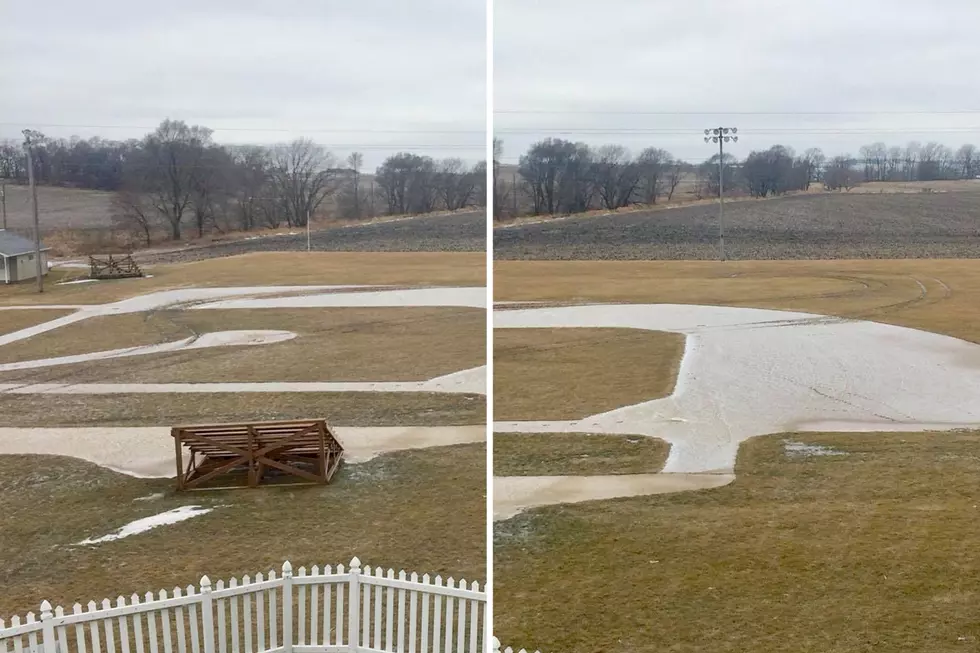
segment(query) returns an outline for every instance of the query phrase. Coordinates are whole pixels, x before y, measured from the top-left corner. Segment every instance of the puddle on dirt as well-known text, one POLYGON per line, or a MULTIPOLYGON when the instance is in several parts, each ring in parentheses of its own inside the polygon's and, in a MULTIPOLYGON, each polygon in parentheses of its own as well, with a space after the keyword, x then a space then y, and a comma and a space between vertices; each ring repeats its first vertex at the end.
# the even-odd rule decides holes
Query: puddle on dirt
POLYGON ((519 514, 507 520, 494 522, 493 527, 494 546, 501 545, 527 544, 541 534, 540 527, 540 516, 532 514, 519 514))
POLYGON ((796 458, 802 457, 825 456, 844 456, 849 455, 845 452, 837 450, 832 448, 819 445, 814 445, 793 441, 786 440, 784 443, 784 451, 787 457, 796 458))

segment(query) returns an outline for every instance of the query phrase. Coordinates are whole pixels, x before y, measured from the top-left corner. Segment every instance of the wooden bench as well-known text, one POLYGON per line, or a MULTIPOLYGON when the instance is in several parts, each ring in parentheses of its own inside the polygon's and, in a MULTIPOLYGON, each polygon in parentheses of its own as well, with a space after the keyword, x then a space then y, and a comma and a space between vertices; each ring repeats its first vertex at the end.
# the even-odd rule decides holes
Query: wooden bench
POLYGON ((324 419, 249 423, 185 426, 173 427, 171 433, 175 443, 178 491, 197 488, 220 475, 235 472, 246 472, 248 487, 258 487, 269 470, 277 470, 311 483, 324 484, 330 480, 341 463, 344 449, 324 419), (184 466, 185 446, 191 455, 184 466))

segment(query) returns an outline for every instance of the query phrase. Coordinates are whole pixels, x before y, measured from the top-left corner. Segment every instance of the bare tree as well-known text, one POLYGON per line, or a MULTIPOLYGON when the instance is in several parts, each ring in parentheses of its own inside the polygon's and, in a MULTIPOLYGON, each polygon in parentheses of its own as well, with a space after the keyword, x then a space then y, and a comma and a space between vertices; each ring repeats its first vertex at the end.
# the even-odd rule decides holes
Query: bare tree
POLYGON ((276 146, 272 149, 269 176, 272 195, 275 199, 276 207, 284 212, 285 223, 289 226, 305 226, 309 217, 313 215, 327 197, 335 191, 339 172, 335 166, 333 156, 323 147, 308 139, 298 139, 288 144, 276 146))
POLYGON ((406 153, 399 153, 387 158, 377 170, 375 176, 377 183, 388 206, 388 214, 424 213, 431 212, 434 208, 437 197, 435 180, 436 176, 436 163, 429 157, 406 153))
POLYGON ((231 182, 233 208, 240 230, 249 231, 256 227, 262 213, 260 207, 264 202, 268 202, 269 184, 268 170, 269 164, 269 153, 266 148, 259 146, 238 146, 229 148, 231 160, 231 182))
POLYGON ((855 162, 850 156, 838 156, 833 158, 827 166, 824 176, 825 189, 833 191, 842 189, 848 191, 858 185, 861 174, 855 167, 855 162))
POLYGON ((683 179, 684 173, 684 165, 680 160, 672 159, 668 165, 666 183, 666 198, 669 203, 672 199, 676 190, 683 179))
POLYGON ((651 147, 643 150, 638 157, 637 162, 642 178, 642 186, 643 200, 649 204, 656 204, 658 198, 664 194, 667 171, 673 160, 669 152, 659 148, 651 147))
POLYGON ((126 232, 136 235, 148 248, 152 243, 152 236, 156 226, 155 219, 159 214, 144 196, 136 192, 124 190, 115 194, 111 202, 112 211, 111 218, 114 225, 126 232))
POLYGON ((963 179, 972 179, 980 170, 976 145, 966 144, 959 148, 956 155, 956 160, 960 169, 960 174, 963 179))
POLYGON ((598 148, 593 157, 593 184, 600 199, 605 208, 612 210, 627 206, 633 201, 634 195, 640 183, 640 170, 638 165, 632 161, 630 156, 626 149, 618 145, 609 145, 598 148))
POLYGON ((920 143, 916 141, 910 141, 904 149, 903 166, 904 177, 908 182, 917 179, 917 169, 921 147, 920 143))
POLYGON ((361 218, 361 208, 360 171, 363 165, 363 154, 359 152, 352 152, 347 159, 347 164, 351 171, 351 188, 353 216, 356 220, 361 218))
POLYGON ((462 208, 470 203, 476 186, 473 173, 466 170, 463 161, 457 158, 449 158, 438 163, 434 178, 436 189, 446 209, 452 211, 462 208))
POLYGON ((493 204, 493 214, 495 219, 499 219, 505 215, 508 207, 512 205, 512 193, 516 195, 518 191, 518 186, 515 182, 509 186, 502 177, 501 170, 501 160, 503 152, 503 143, 500 139, 494 138, 493 141, 492 182, 493 204))
POLYGON ((206 230, 220 227, 218 222, 220 214, 224 213, 225 201, 228 194, 232 163, 228 151, 222 147, 213 145, 206 148, 199 160, 197 168, 191 182, 190 208, 193 215, 198 237, 203 237, 206 230))
POLYGON ((811 148, 804 151, 803 155, 799 158, 804 171, 804 182, 802 190, 809 190, 811 184, 815 182, 819 181, 823 168, 826 162, 826 157, 821 149, 817 148, 811 148))
POLYGON ((134 162, 129 168, 128 190, 145 195, 150 203, 168 224, 171 238, 178 241, 181 237, 183 222, 194 192, 195 185, 199 185, 205 151, 211 140, 211 130, 167 119, 156 130, 145 138, 134 162))

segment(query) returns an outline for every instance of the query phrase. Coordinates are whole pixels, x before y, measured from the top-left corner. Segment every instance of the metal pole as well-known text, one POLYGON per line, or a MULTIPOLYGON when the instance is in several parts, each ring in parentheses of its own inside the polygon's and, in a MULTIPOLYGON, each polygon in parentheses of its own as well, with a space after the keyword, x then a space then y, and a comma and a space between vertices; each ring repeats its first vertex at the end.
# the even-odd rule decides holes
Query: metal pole
POLYGON ((37 194, 34 173, 31 145, 29 139, 25 143, 29 182, 31 192, 35 247, 34 253, 36 265, 37 288, 39 293, 43 293, 43 274, 41 258, 41 245, 37 199, 37 194))
POLYGON ((6 205, 5 188, 5 184, 0 184, 0 206, 2 206, 2 218, 3 230, 7 230, 7 218, 6 205))
POLYGON ((720 257, 722 261, 726 261, 724 239, 724 187, 723 183, 724 157, 724 151, 723 147, 724 139, 719 139, 719 231, 720 257))
POLYGON ((306 227, 307 227, 306 231, 307 239, 307 252, 311 251, 311 243, 310 220, 310 213, 311 212, 307 211, 307 223, 306 227))

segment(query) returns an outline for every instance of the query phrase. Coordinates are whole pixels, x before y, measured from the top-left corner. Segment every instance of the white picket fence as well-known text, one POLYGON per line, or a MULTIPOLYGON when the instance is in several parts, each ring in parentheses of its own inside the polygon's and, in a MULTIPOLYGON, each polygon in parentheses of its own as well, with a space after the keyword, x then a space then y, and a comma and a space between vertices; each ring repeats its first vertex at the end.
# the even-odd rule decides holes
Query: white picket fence
POLYGON ((204 575, 198 589, 193 586, 132 597, 88 603, 87 609, 76 603, 70 613, 45 601, 40 605, 40 618, 29 612, 23 620, 15 616, 7 623, 0 618, 0 653, 329 653, 334 652, 483 653, 486 640, 486 594, 477 583, 413 574, 364 566, 356 557, 349 566, 300 568, 295 574, 287 561, 278 577, 276 571, 214 584, 204 575))

